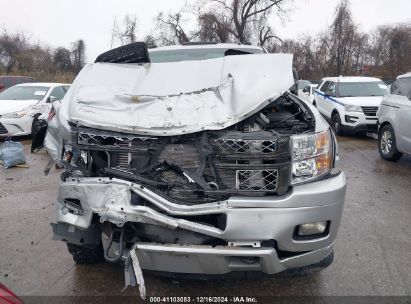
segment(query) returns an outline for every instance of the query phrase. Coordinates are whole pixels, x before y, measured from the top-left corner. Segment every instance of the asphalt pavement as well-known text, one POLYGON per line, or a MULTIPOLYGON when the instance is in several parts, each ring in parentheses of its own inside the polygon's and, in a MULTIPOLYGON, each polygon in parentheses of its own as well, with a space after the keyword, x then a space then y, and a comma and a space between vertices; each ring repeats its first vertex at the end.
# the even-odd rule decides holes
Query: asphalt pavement
MULTIPOLYGON (((407 155, 395 164, 381 159, 378 153, 376 140, 365 137, 339 137, 341 160, 339 164, 347 174, 348 184, 344 213, 337 239, 334 263, 324 271, 309 277, 286 279, 281 278, 247 279, 222 279, 206 281, 178 281, 145 273, 145 280, 148 296, 191 296, 195 295, 214 296, 266 296, 270 295, 281 296, 291 295, 298 296, 332 296, 337 295, 376 296, 385 295, 398 296, 411 295, 411 157, 407 155)), ((55 200, 57 193, 59 171, 53 168, 47 177, 42 172, 48 161, 47 153, 29 154, 30 139, 23 139, 29 168, 0 169, 0 281, 21 296, 101 296, 138 295, 138 288, 129 288, 123 292, 124 278, 122 266, 104 263, 88 266, 76 266, 62 241, 52 241, 52 230, 50 224, 54 217, 55 200)))

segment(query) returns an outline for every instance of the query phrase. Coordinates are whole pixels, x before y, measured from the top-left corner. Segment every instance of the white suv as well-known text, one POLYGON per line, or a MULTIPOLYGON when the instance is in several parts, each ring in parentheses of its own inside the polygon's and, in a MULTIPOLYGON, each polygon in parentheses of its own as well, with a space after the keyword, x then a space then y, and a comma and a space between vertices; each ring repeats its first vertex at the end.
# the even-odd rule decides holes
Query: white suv
POLYGON ((324 78, 314 95, 314 103, 320 112, 328 121, 337 135, 340 135, 345 132, 355 133, 364 132, 377 132, 377 118, 376 114, 378 110, 382 99, 384 95, 388 94, 388 88, 383 81, 377 78, 365 77, 341 77, 332 77, 324 78))
POLYGON ((399 78, 392 84, 390 94, 383 98, 378 115, 379 134, 378 138, 379 142, 379 151, 382 158, 391 161, 396 161, 401 157, 403 153, 411 154, 411 72, 397 77, 399 78))

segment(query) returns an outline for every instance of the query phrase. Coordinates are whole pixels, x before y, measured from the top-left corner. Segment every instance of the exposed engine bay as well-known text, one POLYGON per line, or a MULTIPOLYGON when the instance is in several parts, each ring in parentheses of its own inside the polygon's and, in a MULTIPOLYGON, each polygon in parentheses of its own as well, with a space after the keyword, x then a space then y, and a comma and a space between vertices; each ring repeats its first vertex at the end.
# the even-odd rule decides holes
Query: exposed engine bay
MULTIPOLYGON (((73 125, 73 146, 66 152, 69 166, 66 176, 103 177, 117 178, 138 183, 176 203, 191 205, 217 201, 229 198, 232 194, 257 196, 272 195, 283 195, 288 191, 291 168, 289 136, 313 131, 314 123, 311 113, 305 105, 296 98, 286 93, 255 114, 224 130, 213 130, 184 135, 158 137, 134 135, 97 130, 73 125)), ((137 196, 132 199, 132 204, 141 204, 141 198, 137 196)))

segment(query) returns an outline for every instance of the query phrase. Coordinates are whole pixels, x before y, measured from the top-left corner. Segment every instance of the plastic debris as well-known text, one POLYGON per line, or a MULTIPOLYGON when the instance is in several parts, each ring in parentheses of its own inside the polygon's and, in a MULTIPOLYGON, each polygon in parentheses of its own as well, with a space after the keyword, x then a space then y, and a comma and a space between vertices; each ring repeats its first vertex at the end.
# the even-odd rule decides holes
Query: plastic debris
POLYGON ((10 141, 5 141, 0 150, 0 158, 3 162, 3 164, 6 169, 17 165, 21 165, 26 164, 26 161, 24 153, 24 148, 22 144, 18 142, 10 141))

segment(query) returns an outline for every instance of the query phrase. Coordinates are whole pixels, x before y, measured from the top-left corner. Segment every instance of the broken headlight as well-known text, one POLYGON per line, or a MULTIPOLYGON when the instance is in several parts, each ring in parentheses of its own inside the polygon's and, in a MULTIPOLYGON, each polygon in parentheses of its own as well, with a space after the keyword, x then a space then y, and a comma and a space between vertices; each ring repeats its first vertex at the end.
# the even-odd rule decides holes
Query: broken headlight
POLYGON ((291 140, 292 148, 292 173, 291 182, 293 185, 317 179, 322 176, 329 173, 331 171, 333 162, 333 147, 332 136, 329 129, 326 131, 310 135, 300 135, 292 136, 291 140))

